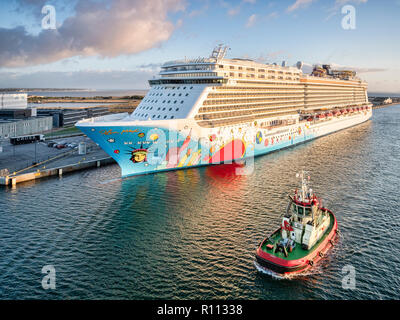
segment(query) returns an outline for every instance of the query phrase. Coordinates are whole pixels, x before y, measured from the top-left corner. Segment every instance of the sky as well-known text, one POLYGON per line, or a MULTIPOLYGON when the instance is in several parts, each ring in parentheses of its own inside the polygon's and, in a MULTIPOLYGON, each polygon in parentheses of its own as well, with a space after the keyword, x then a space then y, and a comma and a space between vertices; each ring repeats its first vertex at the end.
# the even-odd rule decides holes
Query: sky
POLYGON ((186 57, 190 58, 207 57, 218 43, 224 43, 230 47, 227 57, 251 58, 261 62, 280 64, 284 59, 290 66, 301 60, 308 68, 314 64, 329 63, 338 68, 351 68, 357 71, 360 77, 369 82, 369 92, 400 93, 399 75, 400 71, 400 0, 206 0, 48 0, 1 0, 0 5, 0 88, 78 88, 101 89, 148 89, 148 80, 156 75, 164 62, 186 57), (41 11, 46 4, 55 8, 54 30, 43 28, 42 20, 46 18, 48 11, 41 11), (349 5, 351 12, 345 10, 349 5))

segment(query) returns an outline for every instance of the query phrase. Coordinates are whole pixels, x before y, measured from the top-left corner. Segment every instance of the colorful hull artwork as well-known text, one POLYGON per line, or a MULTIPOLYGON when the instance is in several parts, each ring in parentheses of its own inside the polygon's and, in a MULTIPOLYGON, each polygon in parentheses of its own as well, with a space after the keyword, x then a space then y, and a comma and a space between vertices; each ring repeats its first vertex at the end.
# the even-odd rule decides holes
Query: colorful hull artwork
POLYGON ((331 120, 320 123, 312 124, 304 122, 274 130, 259 128, 255 126, 228 128, 213 128, 208 130, 206 134, 193 125, 192 127, 186 122, 175 127, 183 129, 172 130, 168 128, 163 128, 162 120, 154 124, 149 123, 145 125, 136 123, 128 124, 119 124, 115 121, 102 121, 96 122, 83 120, 76 125, 80 130, 95 142, 118 163, 121 168, 121 175, 124 177, 139 174, 151 173, 161 171, 181 169, 212 164, 227 163, 265 154, 305 142, 318 137, 364 122, 370 118, 372 111, 364 113, 343 119, 331 120))

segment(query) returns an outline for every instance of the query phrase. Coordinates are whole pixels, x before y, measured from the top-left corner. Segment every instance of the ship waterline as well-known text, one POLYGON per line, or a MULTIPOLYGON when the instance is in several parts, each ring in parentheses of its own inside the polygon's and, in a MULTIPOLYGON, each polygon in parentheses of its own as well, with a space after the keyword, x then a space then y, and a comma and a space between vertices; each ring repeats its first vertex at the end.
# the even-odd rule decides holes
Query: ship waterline
POLYGON ((214 51, 210 58, 167 62, 162 68, 159 79, 149 80, 151 88, 140 104, 132 114, 121 114, 90 119, 78 122, 77 126, 117 161, 124 176, 147 173, 243 160, 302 143, 321 136, 365 122, 372 116, 372 109, 367 97, 366 83, 355 77, 354 72, 334 72, 327 66, 320 70, 316 68, 311 76, 302 74, 300 68, 261 64, 252 61, 240 59, 225 59, 222 47, 214 51))

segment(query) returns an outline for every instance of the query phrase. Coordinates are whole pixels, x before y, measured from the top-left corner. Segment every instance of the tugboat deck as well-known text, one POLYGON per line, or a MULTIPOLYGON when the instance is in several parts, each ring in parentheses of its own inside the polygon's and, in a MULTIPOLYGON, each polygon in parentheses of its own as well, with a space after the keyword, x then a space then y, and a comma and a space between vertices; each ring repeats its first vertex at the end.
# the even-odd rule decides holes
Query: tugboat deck
POLYGON ((273 249, 267 249, 267 245, 271 245, 274 246, 274 244, 279 242, 282 238, 281 233, 281 229, 279 229, 272 234, 261 246, 261 250, 276 257, 280 258, 284 260, 295 260, 300 259, 305 257, 314 251, 325 239, 330 233, 334 225, 335 218, 332 213, 328 211, 330 215, 330 223, 328 229, 324 234, 315 244, 310 250, 304 250, 298 242, 292 252, 288 252, 287 258, 284 253, 279 251, 274 254, 273 249))

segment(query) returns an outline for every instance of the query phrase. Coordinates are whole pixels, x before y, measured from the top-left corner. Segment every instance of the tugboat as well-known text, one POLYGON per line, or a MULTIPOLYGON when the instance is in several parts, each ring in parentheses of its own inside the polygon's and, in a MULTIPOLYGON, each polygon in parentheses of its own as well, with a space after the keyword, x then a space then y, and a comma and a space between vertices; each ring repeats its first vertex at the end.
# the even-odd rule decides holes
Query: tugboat
POLYGON ((293 197, 289 195, 289 202, 281 224, 280 228, 262 241, 257 248, 255 265, 258 270, 268 270, 280 276, 303 273, 307 271, 317 264, 320 260, 324 258, 333 245, 338 232, 337 220, 332 211, 323 207, 321 201, 307 185, 310 176, 306 177, 304 170, 296 176, 301 178, 302 184, 301 191, 296 190, 293 197))

